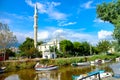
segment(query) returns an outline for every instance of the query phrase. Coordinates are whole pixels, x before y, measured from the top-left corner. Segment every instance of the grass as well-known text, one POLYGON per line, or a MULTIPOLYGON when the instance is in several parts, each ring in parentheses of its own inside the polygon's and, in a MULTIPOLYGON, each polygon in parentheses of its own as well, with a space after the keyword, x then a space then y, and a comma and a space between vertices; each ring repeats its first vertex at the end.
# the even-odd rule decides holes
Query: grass
MULTIPOLYGON (((115 53, 117 54, 112 54, 106 55, 108 54, 95 55, 87 57, 77 57, 65 58, 50 59, 40 59, 39 61, 40 63, 46 65, 44 64, 49 64, 47 65, 51 64, 53 65, 64 66, 72 64, 70 63, 83 62, 87 60, 84 58, 87 58, 88 61, 92 61, 98 59, 105 59, 103 60, 115 59, 116 57, 120 57, 120 54, 119 54, 115 53)), ((36 63, 37 62, 32 60, 28 60, 23 62, 18 61, 10 62, 0 62, 0 66, 6 66, 6 68, 7 66, 6 71, 10 71, 24 69, 33 69, 36 63)))

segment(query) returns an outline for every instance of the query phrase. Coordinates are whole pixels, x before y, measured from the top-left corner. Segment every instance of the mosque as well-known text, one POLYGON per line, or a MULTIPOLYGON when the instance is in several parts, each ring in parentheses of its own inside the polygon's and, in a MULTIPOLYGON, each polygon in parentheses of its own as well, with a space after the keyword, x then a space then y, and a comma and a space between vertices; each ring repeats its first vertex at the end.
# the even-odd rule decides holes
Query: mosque
POLYGON ((55 51, 51 52, 50 51, 50 47, 55 47, 56 46, 58 50, 60 49, 59 45, 60 47, 59 42, 57 39, 54 39, 41 45, 38 45, 37 47, 37 39, 38 25, 38 13, 37 4, 35 4, 34 17, 34 26, 33 24, 34 32, 34 47, 38 49, 38 51, 41 51, 42 53, 42 58, 47 59, 45 58, 49 59, 53 58, 53 59, 57 57, 55 51))

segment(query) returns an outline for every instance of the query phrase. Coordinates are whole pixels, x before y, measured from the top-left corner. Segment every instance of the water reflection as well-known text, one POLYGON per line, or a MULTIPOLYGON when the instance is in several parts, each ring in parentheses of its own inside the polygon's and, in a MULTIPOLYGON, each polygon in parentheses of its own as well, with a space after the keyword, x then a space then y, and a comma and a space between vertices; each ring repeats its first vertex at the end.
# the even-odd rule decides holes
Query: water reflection
POLYGON ((120 62, 118 63, 114 63, 109 66, 112 68, 114 75, 115 76, 119 78, 120 78, 120 62))
POLYGON ((36 74, 36 78, 35 76, 34 80, 60 80, 60 78, 61 74, 59 72, 55 71, 37 71, 36 74))
POLYGON ((57 70, 51 71, 36 71, 33 69, 27 69, 14 72, 4 73, 5 74, 0 74, 0 80, 72 80, 72 77, 70 76, 74 75, 78 75, 87 73, 96 69, 96 68, 105 70, 110 72, 112 71, 110 67, 109 66, 105 64, 106 65, 96 66, 98 67, 94 66, 79 67, 70 67, 72 66, 61 67, 57 70))
POLYGON ((12 75, 11 75, 4 79, 7 80, 20 80, 18 75, 16 74, 12 75))

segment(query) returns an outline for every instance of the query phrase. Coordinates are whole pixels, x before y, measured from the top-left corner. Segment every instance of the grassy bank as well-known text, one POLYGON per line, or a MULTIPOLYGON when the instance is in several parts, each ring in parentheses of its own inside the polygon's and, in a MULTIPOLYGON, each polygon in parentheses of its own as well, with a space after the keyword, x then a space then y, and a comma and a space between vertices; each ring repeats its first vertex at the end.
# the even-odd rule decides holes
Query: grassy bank
MULTIPOLYGON (((81 62, 85 62, 87 60, 88 61, 92 61, 98 59, 102 59, 106 60, 113 59, 113 61, 116 57, 120 57, 120 54, 111 54, 109 55, 103 54, 99 55, 95 55, 86 57, 78 57, 64 58, 50 59, 41 59, 36 61, 38 62, 40 62, 42 64, 49 64, 47 65, 51 64, 53 65, 64 66, 72 64, 70 63, 81 62)), ((6 71, 10 71, 24 69, 33 69, 36 63, 37 62, 33 60, 27 60, 25 61, 19 61, 5 62, 0 62, 0 66, 6 66, 6 71)))

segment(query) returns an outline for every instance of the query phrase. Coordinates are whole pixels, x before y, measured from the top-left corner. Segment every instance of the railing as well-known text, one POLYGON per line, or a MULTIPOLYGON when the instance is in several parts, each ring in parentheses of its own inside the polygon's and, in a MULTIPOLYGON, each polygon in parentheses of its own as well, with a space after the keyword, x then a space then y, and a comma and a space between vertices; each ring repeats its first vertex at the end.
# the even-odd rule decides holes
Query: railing
POLYGON ((78 80, 82 80, 95 75, 98 75, 98 80, 101 80, 100 76, 100 72, 95 72, 95 73, 84 77, 78 80))

